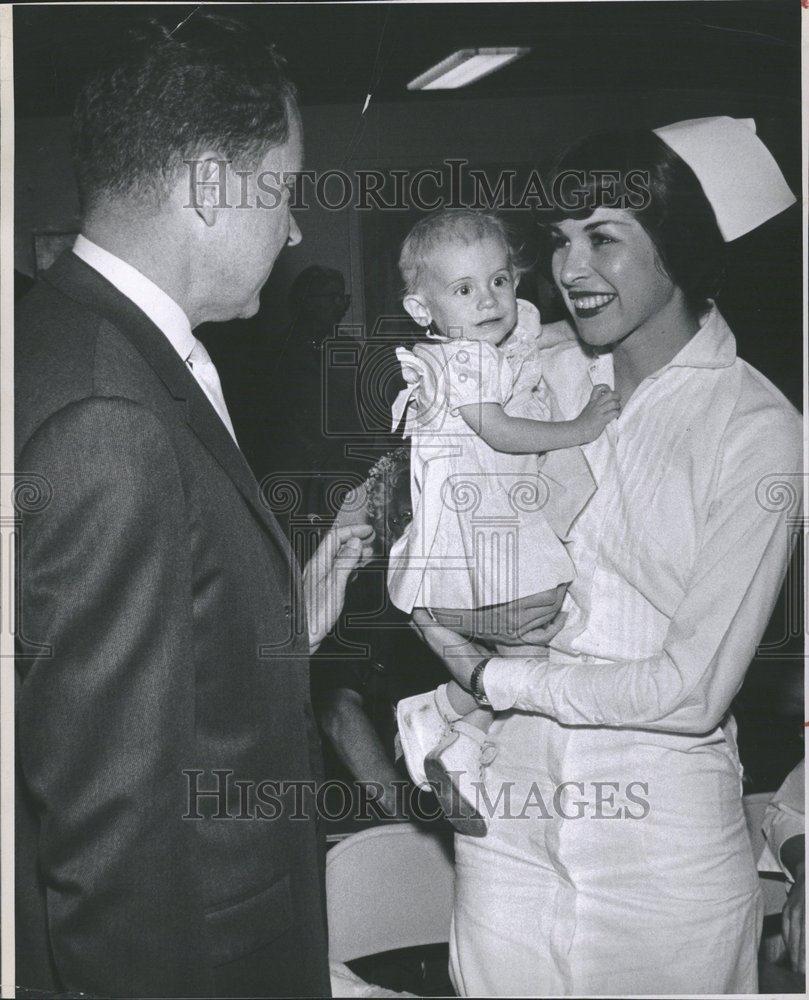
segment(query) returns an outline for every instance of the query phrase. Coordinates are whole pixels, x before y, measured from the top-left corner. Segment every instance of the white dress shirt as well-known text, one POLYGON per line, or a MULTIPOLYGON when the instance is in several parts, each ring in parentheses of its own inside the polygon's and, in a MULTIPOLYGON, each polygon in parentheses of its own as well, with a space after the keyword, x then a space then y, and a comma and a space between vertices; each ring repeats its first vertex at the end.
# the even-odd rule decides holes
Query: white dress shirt
POLYGON ((73 253, 98 272, 141 310, 161 331, 192 373, 216 412, 237 444, 235 435, 214 365, 203 345, 194 336, 187 316, 184 311, 168 294, 134 267, 80 234, 73 245, 73 253))
MULTIPOLYGON (((571 554, 578 573, 564 605, 570 615, 562 632, 553 640, 550 660, 493 658, 484 671, 485 690, 496 710, 512 708, 547 714, 564 724, 642 727, 673 732, 708 732, 720 723, 742 682, 776 600, 795 536, 785 521, 801 511, 801 419, 792 406, 768 380, 736 355, 735 338, 714 306, 699 331, 670 363, 640 385, 617 421, 584 450, 599 488, 571 532, 571 554)), ((548 351, 545 374, 570 417, 580 410, 594 383, 614 384, 611 355, 590 362, 572 343, 548 351)))

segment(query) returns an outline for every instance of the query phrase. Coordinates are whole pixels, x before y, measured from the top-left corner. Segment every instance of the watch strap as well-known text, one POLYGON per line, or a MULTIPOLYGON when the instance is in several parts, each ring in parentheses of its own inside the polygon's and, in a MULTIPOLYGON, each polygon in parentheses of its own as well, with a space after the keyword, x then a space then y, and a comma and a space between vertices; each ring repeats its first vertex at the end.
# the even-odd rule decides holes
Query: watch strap
POLYGON ((481 707, 491 707, 491 704, 486 694, 483 684, 483 673, 491 658, 487 657, 475 666, 472 672, 470 680, 470 691, 475 699, 481 707))

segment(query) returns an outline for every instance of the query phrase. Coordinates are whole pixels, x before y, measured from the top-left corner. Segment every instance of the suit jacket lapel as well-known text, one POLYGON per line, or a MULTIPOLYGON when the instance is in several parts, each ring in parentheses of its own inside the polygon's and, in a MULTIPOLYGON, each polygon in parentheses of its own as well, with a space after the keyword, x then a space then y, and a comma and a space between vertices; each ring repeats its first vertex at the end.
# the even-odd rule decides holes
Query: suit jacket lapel
POLYGON ((280 548, 285 558, 297 566, 290 544, 273 514, 263 501, 258 484, 248 464, 206 396, 183 361, 162 332, 139 308, 101 275, 71 252, 67 250, 46 273, 45 279, 66 295, 83 303, 105 317, 131 341, 175 399, 186 402, 186 418, 194 432, 229 477, 280 548))

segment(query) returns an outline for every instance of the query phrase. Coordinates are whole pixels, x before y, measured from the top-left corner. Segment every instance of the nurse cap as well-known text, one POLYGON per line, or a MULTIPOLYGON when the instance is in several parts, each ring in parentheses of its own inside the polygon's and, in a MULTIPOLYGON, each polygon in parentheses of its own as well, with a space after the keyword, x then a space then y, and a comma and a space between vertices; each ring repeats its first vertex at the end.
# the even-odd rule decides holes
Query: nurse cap
POLYGON ((686 120, 653 130, 658 137, 686 162, 698 179, 714 212, 720 232, 726 243, 734 240, 758 227, 797 201, 788 187, 781 171, 772 155, 757 135, 755 120, 720 116, 686 120))

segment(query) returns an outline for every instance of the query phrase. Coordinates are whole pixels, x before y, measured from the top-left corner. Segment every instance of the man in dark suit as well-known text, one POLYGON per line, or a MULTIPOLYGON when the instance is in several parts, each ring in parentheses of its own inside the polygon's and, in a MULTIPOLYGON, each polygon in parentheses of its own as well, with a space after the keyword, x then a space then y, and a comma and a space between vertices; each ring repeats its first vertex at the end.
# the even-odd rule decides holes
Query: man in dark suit
POLYGON ((321 852, 311 792, 321 767, 309 700, 308 657, 334 623, 351 569, 370 556, 371 528, 333 529, 301 576, 234 438, 216 370, 191 330, 203 321, 253 315, 261 289, 281 248, 301 241, 282 176, 301 167, 301 127, 293 90, 276 55, 237 23, 196 15, 173 32, 149 28, 141 46, 86 87, 76 110, 76 165, 85 212, 82 236, 22 301, 16 320, 16 459, 18 479, 40 487, 42 503, 28 503, 22 530, 17 703, 17 983, 30 989, 134 997, 328 995, 329 985, 321 852))

